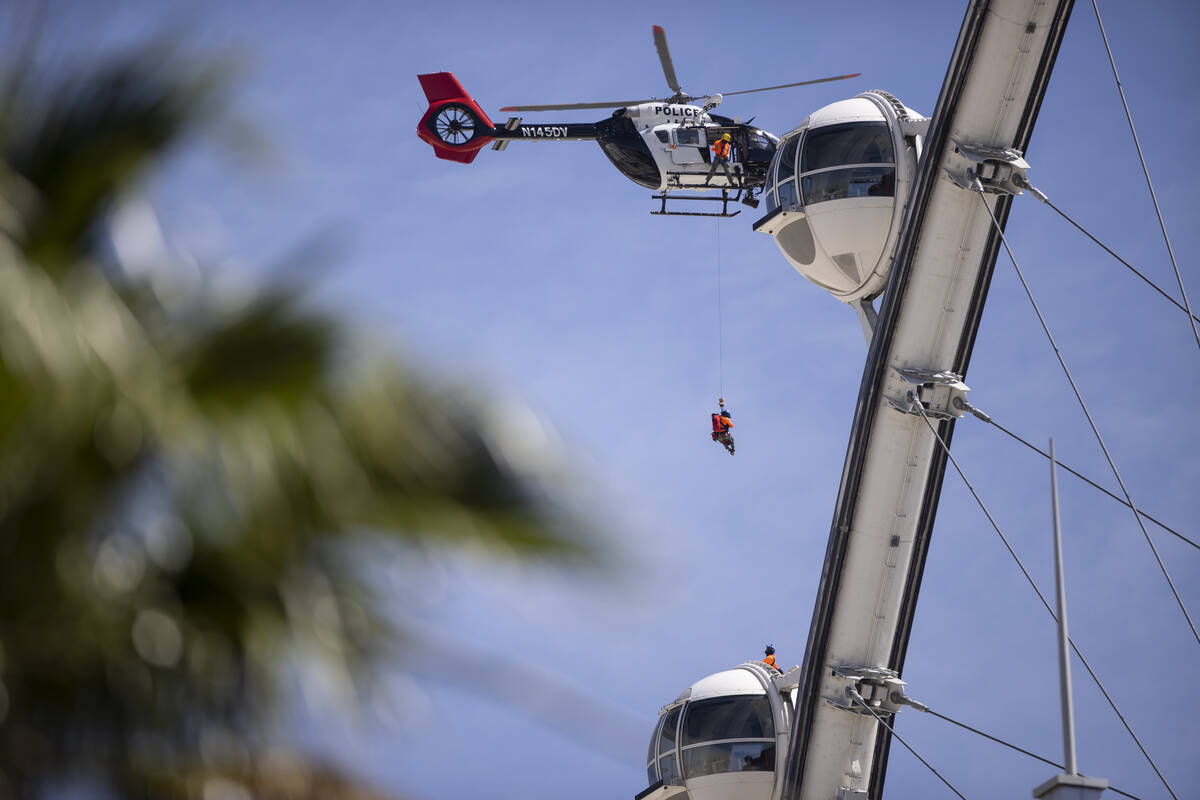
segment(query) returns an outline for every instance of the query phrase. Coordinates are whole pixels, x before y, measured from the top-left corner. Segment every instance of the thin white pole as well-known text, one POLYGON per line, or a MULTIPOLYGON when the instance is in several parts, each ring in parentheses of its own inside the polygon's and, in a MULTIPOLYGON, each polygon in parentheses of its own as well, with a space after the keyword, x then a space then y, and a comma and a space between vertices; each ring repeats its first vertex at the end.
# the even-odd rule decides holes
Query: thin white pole
POLYGON ((1072 691, 1070 673, 1066 601, 1061 540, 1060 522, 1054 441, 1052 437, 1049 443, 1053 520, 1053 533, 1056 575, 1058 635, 1058 657, 1059 663, 1065 773, 1077 776, 1072 691))

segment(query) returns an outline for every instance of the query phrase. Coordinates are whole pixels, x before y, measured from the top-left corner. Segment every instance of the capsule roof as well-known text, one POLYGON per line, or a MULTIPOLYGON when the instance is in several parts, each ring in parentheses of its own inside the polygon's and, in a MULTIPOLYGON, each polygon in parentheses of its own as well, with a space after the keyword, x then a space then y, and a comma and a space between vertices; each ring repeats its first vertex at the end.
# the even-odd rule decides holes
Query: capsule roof
POLYGON ((717 696, 765 694, 765 689, 759 679, 749 670, 736 668, 714 674, 704 678, 692 685, 688 698, 693 701, 717 696))

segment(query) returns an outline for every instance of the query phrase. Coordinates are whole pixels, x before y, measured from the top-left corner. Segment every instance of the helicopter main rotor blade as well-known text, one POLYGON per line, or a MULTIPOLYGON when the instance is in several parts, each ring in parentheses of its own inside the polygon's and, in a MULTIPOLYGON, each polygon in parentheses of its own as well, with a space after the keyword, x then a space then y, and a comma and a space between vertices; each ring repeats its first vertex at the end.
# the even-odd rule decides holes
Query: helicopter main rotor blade
POLYGON ((587 109, 614 109, 620 107, 632 106, 655 101, 652 97, 651 99, 632 100, 563 104, 536 105, 511 106, 499 108, 500 111, 510 112, 514 111, 521 112, 553 111, 558 110, 587 109))
POLYGON ((862 73, 854 73, 811 80, 754 89, 722 93, 722 97, 751 93, 768 91, 786 88, 829 82, 859 77, 862 73))
POLYGON ((653 28, 653 36, 656 48, 661 62, 668 86, 678 95, 682 94, 675 72, 667 43, 664 29, 656 24, 653 28))

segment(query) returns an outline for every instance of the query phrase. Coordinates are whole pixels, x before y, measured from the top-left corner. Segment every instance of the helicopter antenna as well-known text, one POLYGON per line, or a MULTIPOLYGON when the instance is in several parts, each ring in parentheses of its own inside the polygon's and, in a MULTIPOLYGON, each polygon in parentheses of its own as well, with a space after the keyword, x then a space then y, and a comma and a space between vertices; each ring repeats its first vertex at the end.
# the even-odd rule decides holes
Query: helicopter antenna
POLYGON ((670 101, 677 102, 685 96, 678 82, 669 50, 664 29, 656 24, 653 28, 653 38, 665 76, 667 84, 676 95, 670 101))

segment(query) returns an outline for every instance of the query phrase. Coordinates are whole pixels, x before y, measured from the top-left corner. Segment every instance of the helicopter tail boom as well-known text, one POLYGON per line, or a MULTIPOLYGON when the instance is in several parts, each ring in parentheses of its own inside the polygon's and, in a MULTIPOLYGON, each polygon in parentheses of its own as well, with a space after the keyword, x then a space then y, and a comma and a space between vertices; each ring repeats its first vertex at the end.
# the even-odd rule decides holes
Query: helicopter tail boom
POLYGON ((440 72, 418 75, 418 79, 429 103, 429 107, 417 126, 418 136, 432 146, 438 158, 464 163, 471 163, 481 149, 495 139, 496 128, 476 102, 466 91, 452 73, 440 72))

